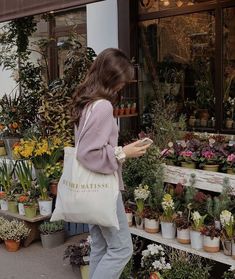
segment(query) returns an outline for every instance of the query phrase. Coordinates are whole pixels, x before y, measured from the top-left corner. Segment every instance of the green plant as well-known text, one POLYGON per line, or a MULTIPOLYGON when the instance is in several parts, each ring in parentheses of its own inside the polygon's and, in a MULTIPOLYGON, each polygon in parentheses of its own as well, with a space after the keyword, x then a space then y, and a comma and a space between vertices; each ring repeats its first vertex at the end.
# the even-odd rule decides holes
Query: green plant
POLYGON ((23 190, 24 195, 25 194, 30 191, 33 179, 32 176, 32 165, 29 161, 25 161, 21 160, 22 161, 17 161, 16 167, 15 168, 15 172, 19 180, 23 190))
POLYGON ((225 271, 222 278, 225 279, 234 279, 235 277, 235 269, 231 266, 229 270, 225 271))
POLYGON ((39 187, 40 195, 40 200, 48 200, 50 199, 48 193, 49 180, 47 176, 45 175, 44 170, 43 172, 39 172, 37 176, 37 182, 39 187))
POLYGON ((162 274, 162 278, 165 279, 196 279, 194 278, 201 279, 208 279, 210 278, 210 274, 211 266, 206 263, 198 256, 191 254, 178 250, 175 250, 170 253, 169 252, 170 259, 171 269, 165 270, 162 274))
POLYGON ((59 180, 62 174, 63 167, 62 162, 57 162, 56 164, 52 165, 47 165, 45 169, 45 173, 47 177, 51 180, 59 180))
POLYGON ((1 185, 3 189, 2 190, 7 193, 10 193, 12 187, 13 177, 14 168, 13 167, 13 163, 11 162, 7 162, 6 160, 2 160, 0 163, 0 185, 1 185))
POLYGON ((63 78, 52 82, 49 87, 45 87, 41 95, 41 105, 39 110, 41 122, 42 126, 46 127, 46 133, 49 135, 56 135, 60 134, 60 137, 64 140, 73 141, 73 136, 74 128, 71 124, 70 117, 70 107, 71 97, 74 92, 79 84, 83 81, 88 70, 95 56, 94 51, 90 48, 83 48, 76 38, 71 38, 70 43, 70 48, 67 55, 65 62, 65 68, 63 78))
POLYGON ((133 259, 132 257, 125 267, 120 277, 120 279, 133 279, 132 275, 133 271, 133 259))
POLYGON ((169 194, 165 194, 164 196, 161 204, 163 209, 163 214, 161 216, 161 220, 164 222, 173 222, 176 216, 175 215, 175 209, 173 200, 171 195, 169 194))
POLYGON ((57 232, 60 231, 64 230, 64 221, 60 220, 62 221, 56 221, 48 222, 46 221, 42 223, 39 227, 39 229, 41 233, 42 234, 46 235, 47 234, 52 234, 57 232))
POLYGON ((80 241, 78 245, 69 245, 66 249, 64 253, 64 260, 67 259, 69 259, 69 263, 73 266, 77 266, 86 265, 88 262, 89 261, 84 259, 90 255, 90 241, 89 239, 83 240, 85 239, 80 240, 80 241))
POLYGON ((0 227, 0 238, 4 240, 12 240, 19 241, 22 239, 26 238, 29 234, 31 230, 23 223, 25 222, 21 222, 17 220, 8 221, 10 220, 5 220, 1 226, 0 227))
POLYGON ((204 224, 204 221, 207 215, 202 216, 199 214, 200 213, 196 211, 192 213, 192 226, 193 230, 198 231, 199 231, 203 228, 204 224))

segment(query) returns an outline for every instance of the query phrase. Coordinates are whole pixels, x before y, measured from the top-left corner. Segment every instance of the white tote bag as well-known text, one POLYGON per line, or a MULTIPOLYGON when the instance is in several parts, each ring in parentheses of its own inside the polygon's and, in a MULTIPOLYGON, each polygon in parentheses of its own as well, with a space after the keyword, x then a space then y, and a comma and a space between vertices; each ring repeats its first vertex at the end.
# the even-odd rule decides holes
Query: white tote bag
MULTIPOLYGON (((117 216, 117 200, 119 193, 119 182, 117 173, 109 174, 102 174, 91 171, 84 167, 76 158, 79 140, 75 148, 71 147, 64 147, 64 163, 63 172, 58 185, 58 190, 55 209, 51 217, 51 221, 62 220, 69 222, 93 224, 108 227, 115 227, 119 230, 119 224, 117 216)), ((90 116, 92 108, 94 108, 100 100, 94 103, 87 111, 85 123, 80 134, 81 135, 90 116)))

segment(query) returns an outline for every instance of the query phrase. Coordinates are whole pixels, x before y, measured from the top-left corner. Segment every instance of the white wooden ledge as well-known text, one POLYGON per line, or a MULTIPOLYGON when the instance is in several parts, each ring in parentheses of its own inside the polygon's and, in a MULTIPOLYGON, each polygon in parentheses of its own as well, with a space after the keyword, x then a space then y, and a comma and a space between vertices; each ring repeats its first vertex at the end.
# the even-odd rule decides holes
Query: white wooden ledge
POLYGON ((223 187, 223 180, 225 177, 229 178, 230 185, 234 190, 235 192, 235 175, 232 175, 223 173, 207 171, 196 169, 192 169, 174 166, 164 165, 164 181, 169 183, 176 184, 181 181, 184 180, 184 185, 186 186, 190 186, 190 180, 191 174, 195 174, 195 179, 196 181, 194 187, 198 189, 206 190, 216 192, 221 192, 223 187))

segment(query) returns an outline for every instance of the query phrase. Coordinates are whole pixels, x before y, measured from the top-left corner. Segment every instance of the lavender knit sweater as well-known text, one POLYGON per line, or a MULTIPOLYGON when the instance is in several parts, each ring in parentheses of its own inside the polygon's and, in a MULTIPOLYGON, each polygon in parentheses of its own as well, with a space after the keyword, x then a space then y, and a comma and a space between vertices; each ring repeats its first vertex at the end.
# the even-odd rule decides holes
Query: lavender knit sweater
MULTIPOLYGON (((81 164, 87 168, 95 172, 106 174, 110 174, 117 170, 119 177, 119 182, 120 190, 124 189, 122 177, 122 171, 121 164, 119 164, 114 154, 114 148, 118 143, 118 127, 115 120, 113 116, 113 108, 111 103, 107 100, 103 100, 96 105, 93 109, 83 132, 81 136, 79 144, 78 149, 77 157, 81 164)), ((86 110, 84 110, 82 115, 78 129, 75 130, 75 141, 77 144, 77 141, 85 121, 86 110)))

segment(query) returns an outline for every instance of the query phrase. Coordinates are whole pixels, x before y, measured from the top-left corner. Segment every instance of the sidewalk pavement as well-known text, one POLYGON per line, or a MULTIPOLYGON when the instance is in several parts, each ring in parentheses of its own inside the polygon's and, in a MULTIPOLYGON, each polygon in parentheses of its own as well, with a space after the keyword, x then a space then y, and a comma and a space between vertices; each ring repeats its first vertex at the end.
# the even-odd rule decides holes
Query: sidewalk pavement
POLYGON ((80 238, 87 238, 87 233, 83 235, 78 235, 70 238, 66 240, 65 244, 55 248, 49 249, 43 249, 40 241, 33 243, 27 248, 21 247, 19 251, 15 252, 8 252, 5 248, 3 242, 0 246, 0 279, 81 279, 79 274, 72 271, 72 268, 67 261, 64 263, 63 258, 64 251, 69 244, 77 244, 80 238))

